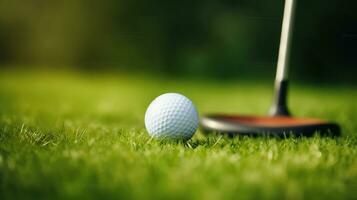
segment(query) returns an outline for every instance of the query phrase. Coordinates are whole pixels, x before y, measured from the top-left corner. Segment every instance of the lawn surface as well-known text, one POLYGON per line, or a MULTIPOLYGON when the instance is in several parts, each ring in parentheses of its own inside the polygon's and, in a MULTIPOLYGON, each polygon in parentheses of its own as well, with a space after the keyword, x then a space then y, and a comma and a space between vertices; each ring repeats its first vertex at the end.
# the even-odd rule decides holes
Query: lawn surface
POLYGON ((199 132, 187 143, 164 142, 150 139, 144 128, 143 118, 146 108, 153 98, 164 92, 179 92, 191 98, 201 114, 213 112, 220 112, 264 115, 270 105, 272 94, 272 83, 251 81, 232 82, 174 79, 141 75, 105 74, 94 75, 71 72, 23 72, 7 71, 0 74, 0 199, 37 199, 41 198, 54 199, 101 199, 105 198, 126 199, 310 199, 355 199, 357 195, 357 88, 337 86, 308 86, 304 84, 293 84, 290 96, 290 105, 294 114, 298 116, 319 117, 339 122, 343 131, 343 136, 338 138, 323 137, 279 139, 275 138, 229 138, 212 136, 206 137, 199 132))

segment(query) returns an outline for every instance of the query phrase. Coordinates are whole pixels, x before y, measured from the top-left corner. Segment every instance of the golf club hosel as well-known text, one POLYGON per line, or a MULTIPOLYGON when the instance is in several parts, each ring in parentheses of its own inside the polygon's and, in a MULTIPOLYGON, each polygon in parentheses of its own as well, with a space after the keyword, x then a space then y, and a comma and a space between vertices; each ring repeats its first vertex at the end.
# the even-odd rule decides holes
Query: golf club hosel
POLYGON ((274 99, 273 104, 269 112, 269 115, 272 116, 290 116, 290 113, 287 106, 288 87, 288 82, 287 80, 283 80, 278 82, 277 82, 275 86, 275 95, 274 99))

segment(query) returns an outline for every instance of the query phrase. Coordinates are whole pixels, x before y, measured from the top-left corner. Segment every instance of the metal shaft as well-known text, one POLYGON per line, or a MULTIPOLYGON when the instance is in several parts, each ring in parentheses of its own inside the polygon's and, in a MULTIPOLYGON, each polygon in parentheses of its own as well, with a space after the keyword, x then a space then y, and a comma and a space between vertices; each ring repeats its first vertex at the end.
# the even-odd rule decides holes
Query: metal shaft
POLYGON ((282 29, 280 42, 279 53, 277 68, 275 84, 275 99, 269 113, 272 116, 289 116, 290 114, 287 105, 288 80, 288 75, 289 61, 291 41, 293 29, 294 16, 296 0, 286 0, 285 5, 282 25, 282 29))
POLYGON ((286 0, 285 3, 284 14, 283 19, 281 36, 280 43, 279 53, 277 69, 276 77, 276 81, 288 80, 288 74, 290 50, 292 34, 293 30, 294 15, 295 9, 295 0, 286 0))

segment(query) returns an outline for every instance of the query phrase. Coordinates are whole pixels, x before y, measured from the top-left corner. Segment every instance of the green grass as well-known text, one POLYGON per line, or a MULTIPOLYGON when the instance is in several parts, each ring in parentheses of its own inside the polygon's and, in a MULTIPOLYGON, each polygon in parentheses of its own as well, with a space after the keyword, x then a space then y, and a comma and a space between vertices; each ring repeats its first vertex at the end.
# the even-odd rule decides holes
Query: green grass
POLYGON ((7 71, 0 73, 0 199, 77 199, 81 198, 96 199, 108 198, 123 199, 305 199, 355 199, 357 194, 357 91, 355 87, 329 86, 312 86, 293 84, 290 96, 290 105, 294 114, 298 116, 320 117, 338 122, 342 126, 343 136, 338 138, 323 137, 278 139, 274 138, 248 138, 205 137, 199 131, 188 143, 176 142, 166 142, 150 139, 144 128, 143 119, 146 107, 154 97, 165 92, 181 92, 193 100, 201 114, 213 112, 220 112, 264 115, 270 105, 272 94, 272 84, 268 82, 220 82, 216 81, 172 79, 141 75, 107 74, 92 75, 69 72, 52 72, 44 73, 7 71))

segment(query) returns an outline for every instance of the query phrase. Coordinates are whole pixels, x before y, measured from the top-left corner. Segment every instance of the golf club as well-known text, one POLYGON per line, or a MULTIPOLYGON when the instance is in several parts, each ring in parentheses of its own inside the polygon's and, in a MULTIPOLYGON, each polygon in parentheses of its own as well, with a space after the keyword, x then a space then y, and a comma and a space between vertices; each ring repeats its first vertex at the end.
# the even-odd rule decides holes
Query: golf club
POLYGON ((340 135, 340 128, 338 124, 318 119, 304 118, 297 118, 291 117, 287 104, 288 84, 288 76, 289 58, 292 34, 294 19, 294 13, 296 4, 296 0, 286 0, 285 4, 281 35, 275 85, 275 97, 268 116, 264 117, 254 116, 247 116, 231 115, 217 114, 205 116, 201 119, 201 126, 204 133, 210 133, 227 134, 231 136, 244 135, 258 136, 260 135, 287 136, 291 135, 296 136, 311 136, 317 133, 324 135, 329 135, 336 136, 340 135))

